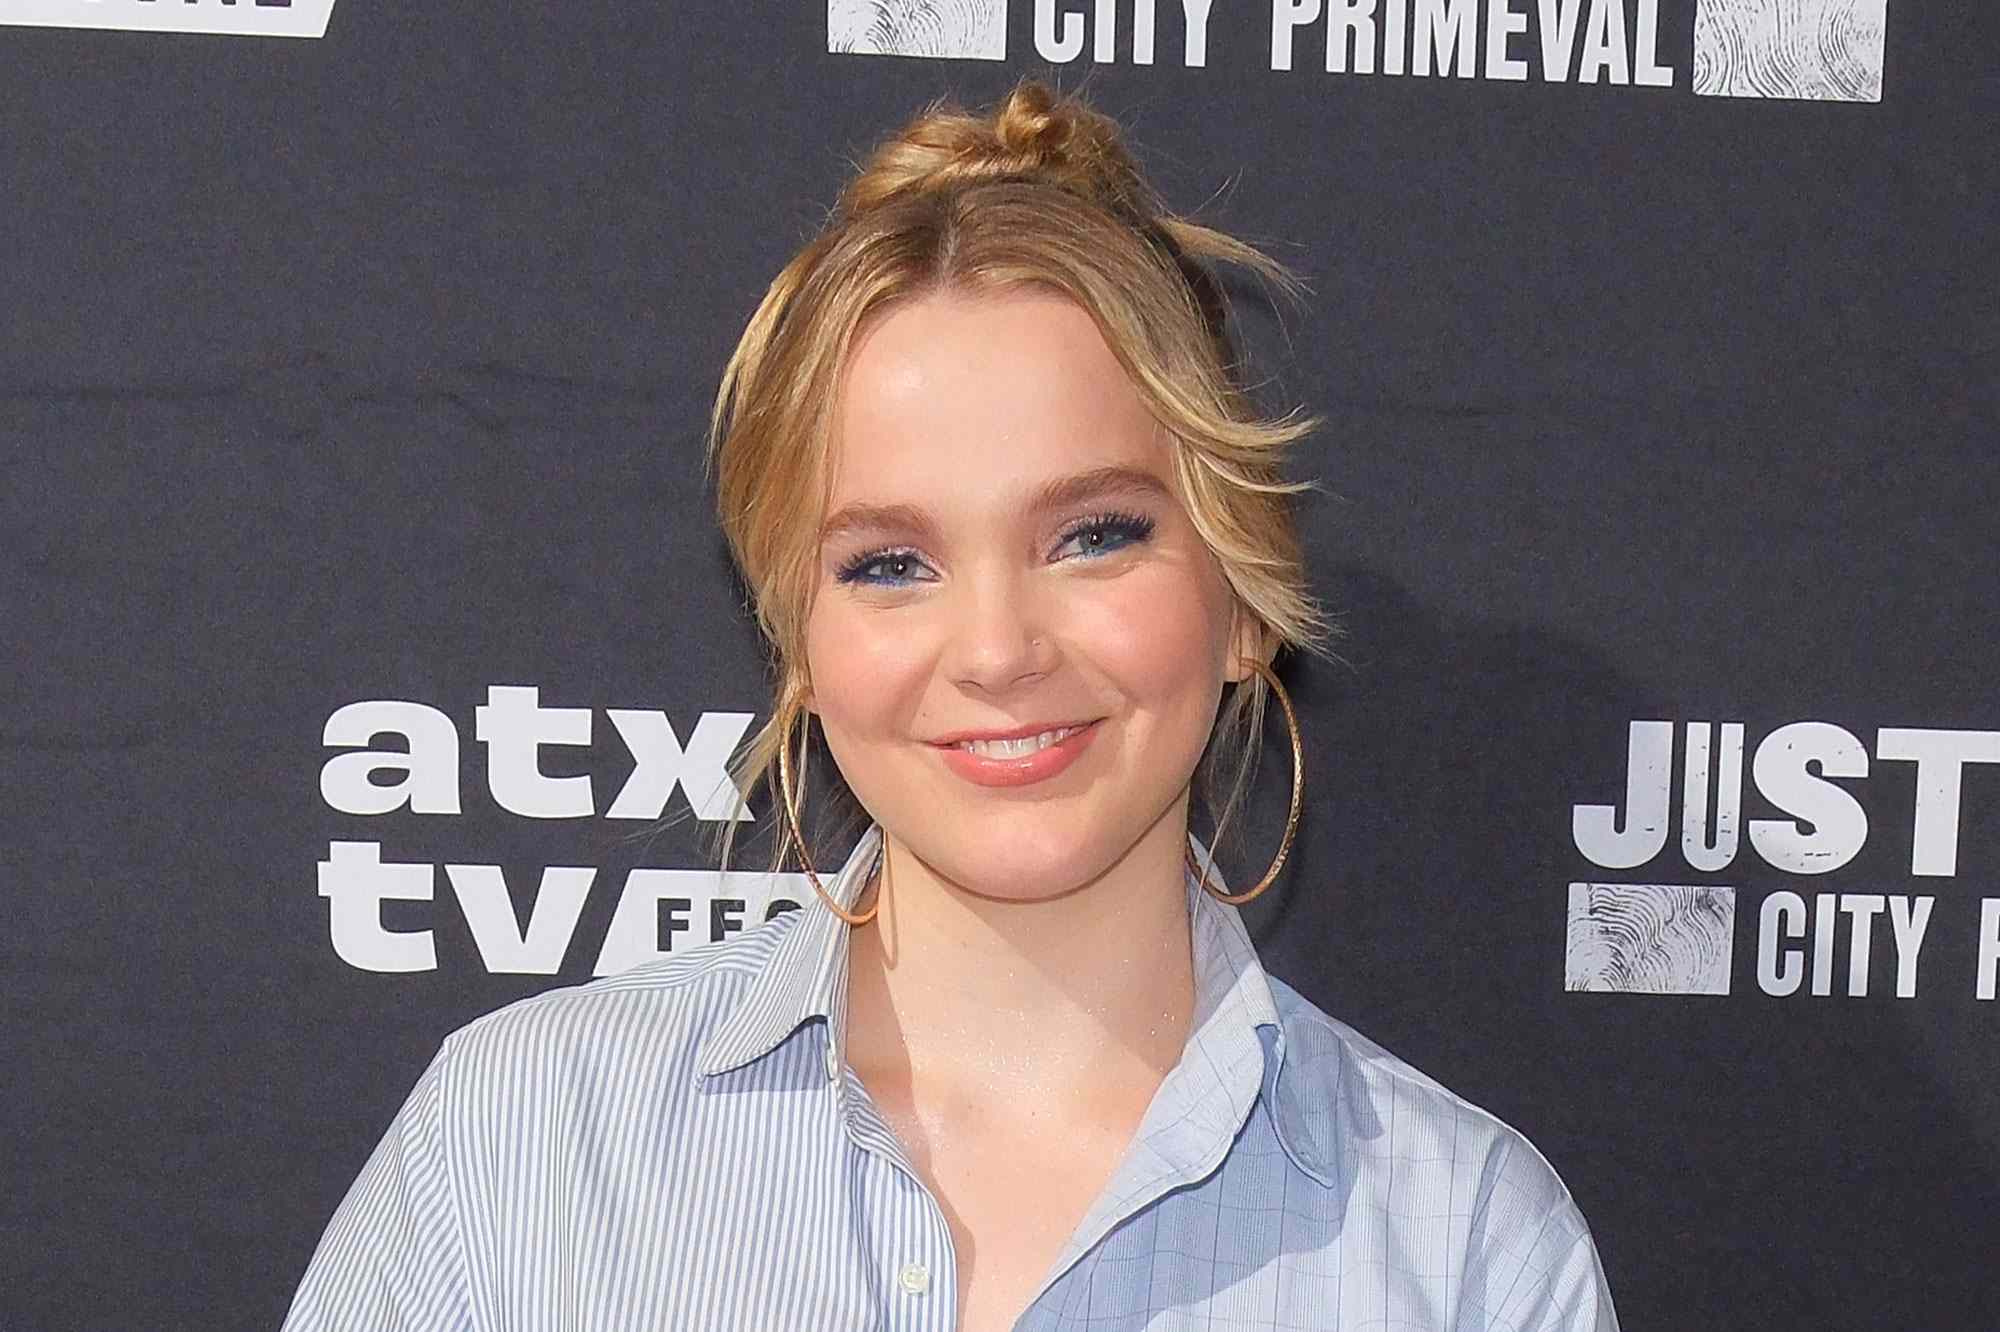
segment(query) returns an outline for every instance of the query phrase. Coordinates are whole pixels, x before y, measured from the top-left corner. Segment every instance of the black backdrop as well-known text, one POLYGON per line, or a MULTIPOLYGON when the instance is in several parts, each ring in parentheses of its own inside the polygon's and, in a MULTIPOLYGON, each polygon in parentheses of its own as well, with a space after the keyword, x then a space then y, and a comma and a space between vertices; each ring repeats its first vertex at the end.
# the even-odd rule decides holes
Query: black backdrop
MULTIPOLYGON (((2000 1318, 1990 1266, 2000 1228, 2000 1007, 2000 709, 1992 685, 1996 594, 1994 16, 1989 7, 1836 0, 1631 0, 1627 7, 1469 0, 1477 53, 1450 77, 1329 72, 1318 0, 1214 4, 1191 66, 1182 4, 957 0, 893 37, 871 3, 614 6, 315 0, 224 9, 214 0, 8 0, 0 24, 0 620, 11 648, 0 721, 0 879, 6 894, 0 1329, 274 1327, 327 1217, 443 1033, 480 1012, 619 959, 706 940, 719 896, 753 924, 777 885, 716 887, 702 854, 701 779, 767 696, 702 483, 700 428, 719 367, 765 281, 816 224, 854 154, 940 92, 984 102, 1028 70, 1088 89, 1122 119, 1172 201, 1271 245, 1313 284, 1301 310, 1246 313, 1273 405, 1301 402, 1327 422, 1299 464, 1327 488, 1306 513, 1318 587, 1343 616, 1342 664, 1288 669, 1307 733, 1309 816, 1282 888, 1246 911, 1271 970, 1541 1145, 1590 1218, 1627 1327, 1993 1328, 2000 1318), (1741 834, 1727 865, 1681 842, 1690 723, 1741 724, 1742 798, 1696 820, 1741 834), (416 745, 424 795, 360 813, 327 724, 342 710, 381 754, 416 745), (588 778, 587 815, 537 818, 494 796, 488 762, 588 778), (613 710, 661 714, 687 755, 661 811, 667 747, 627 810, 611 813, 636 766, 613 710), (4 25, 271 25, 319 17, 320 39, 4 25), (541 708, 588 710, 591 743, 523 747, 579 722, 499 714, 533 688, 541 708), (509 955, 492 932, 528 920, 546 866, 545 905, 583 904, 509 955), (830 52, 829 45, 993 45, 1005 60, 830 52), (1546 10, 1580 14, 1570 63, 1543 55, 1546 10), (1038 8, 1090 37, 1075 60, 1041 34, 1038 8), (1153 63, 1135 63, 1134 19, 1156 8, 1153 63), (357 863, 405 864, 388 899, 357 863), (498 874, 519 916, 494 917, 498 874)), ((1272 761, 1233 874, 1256 873, 1277 836, 1286 776, 1272 761)))

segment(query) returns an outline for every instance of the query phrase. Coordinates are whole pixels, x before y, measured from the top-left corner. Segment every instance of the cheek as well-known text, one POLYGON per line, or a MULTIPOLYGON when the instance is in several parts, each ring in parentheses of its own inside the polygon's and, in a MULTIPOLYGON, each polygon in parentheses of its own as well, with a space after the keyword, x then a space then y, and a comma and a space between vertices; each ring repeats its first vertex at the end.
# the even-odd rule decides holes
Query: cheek
POLYGON ((1226 646, 1227 616, 1217 611, 1212 589, 1183 569, 1161 568, 1108 584, 1106 596, 1096 598, 1076 627, 1079 639, 1093 644, 1093 655, 1122 680, 1128 692, 1167 711, 1179 705, 1211 708, 1220 690, 1222 653, 1226 646))
POLYGON ((849 735, 863 736, 887 730, 906 714, 923 690, 925 665, 918 637, 893 628, 894 617, 845 605, 830 597, 816 606, 808 623, 806 648, 816 710, 831 740, 849 735))

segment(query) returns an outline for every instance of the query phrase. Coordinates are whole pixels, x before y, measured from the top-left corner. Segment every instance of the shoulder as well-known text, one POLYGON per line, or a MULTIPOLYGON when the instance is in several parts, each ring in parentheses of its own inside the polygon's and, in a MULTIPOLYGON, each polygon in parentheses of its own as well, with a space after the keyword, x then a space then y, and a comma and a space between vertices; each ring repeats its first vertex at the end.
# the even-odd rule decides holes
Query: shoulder
MULTIPOLYGON (((480 1016, 447 1036, 438 1057, 449 1081, 481 1075, 568 1072, 658 1078, 691 1067, 702 1038, 739 1005, 745 991, 765 968, 802 913, 793 910, 744 932, 586 983, 548 990, 480 1016)), ((533 1084, 514 1083, 516 1092, 533 1084)))
POLYGON ((1280 1088, 1281 1110, 1324 1158, 1344 1169, 1410 1180, 1429 1174, 1448 1184, 1453 1206, 1517 1226, 1552 1224, 1573 1238, 1584 1229, 1568 1189, 1553 1166, 1523 1133, 1495 1115, 1454 1092, 1274 978, 1269 980, 1287 1046, 1280 1088))
POLYGON ((1287 1047, 1278 1090, 1278 1119, 1310 1153, 1345 1200, 1349 1216, 1367 1217, 1357 1241, 1391 1268, 1421 1272, 1441 1254, 1454 1255, 1439 1320, 1455 1328, 1552 1332, 1616 1332, 1617 1320, 1589 1228, 1555 1168, 1519 1130, 1458 1095, 1271 977, 1271 988, 1287 1047))

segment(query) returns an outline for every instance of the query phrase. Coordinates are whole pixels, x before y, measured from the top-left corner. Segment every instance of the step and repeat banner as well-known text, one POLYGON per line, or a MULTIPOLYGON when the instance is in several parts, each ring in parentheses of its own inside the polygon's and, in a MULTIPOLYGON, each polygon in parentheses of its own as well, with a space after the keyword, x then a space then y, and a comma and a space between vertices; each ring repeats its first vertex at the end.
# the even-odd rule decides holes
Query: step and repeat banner
MULTIPOLYGON (((1538 1143, 1588 1216, 1627 1328, 1993 1329, 2000 1321, 2000 756, 1995 161, 2000 16, 1985 6, 1869 0, 830 0, 686 6, 312 0, 0 0, 0 691, 0 880, 6 901, 0 1319, 3 1331, 275 1327, 330 1214, 445 1032, 505 1002, 734 935, 812 897, 794 876, 764 876, 773 810, 753 801, 727 879, 706 849, 728 807, 725 764, 769 708, 764 660, 713 519, 701 445, 713 385, 765 282, 820 222, 853 159, 939 94, 983 105, 1028 72, 1083 89, 1124 124, 1171 203, 1265 244, 1310 284, 1300 304, 1245 303, 1244 335, 1264 401, 1324 418, 1297 458, 1314 581, 1342 622, 1338 662, 1285 665, 1306 738, 1308 812, 1281 885, 1245 911, 1270 971, 1538 1143)), ((1278 841, 1289 778, 1275 729, 1232 876, 1255 876, 1278 841)))

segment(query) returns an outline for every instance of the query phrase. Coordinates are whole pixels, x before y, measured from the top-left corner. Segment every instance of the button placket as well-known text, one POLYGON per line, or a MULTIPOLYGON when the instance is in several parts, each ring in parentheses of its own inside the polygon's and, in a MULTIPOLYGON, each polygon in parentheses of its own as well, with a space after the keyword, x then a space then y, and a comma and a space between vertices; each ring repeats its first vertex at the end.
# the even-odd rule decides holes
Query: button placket
POLYGON ((875 1252, 881 1256, 879 1298, 886 1300, 884 1328, 899 1332, 948 1332, 955 1326, 954 1261, 951 1237, 943 1212, 903 1152, 900 1142, 880 1115, 859 1078, 843 1084, 854 1093, 846 1099, 849 1133, 855 1146, 871 1164, 870 1176, 875 1207, 875 1252))

